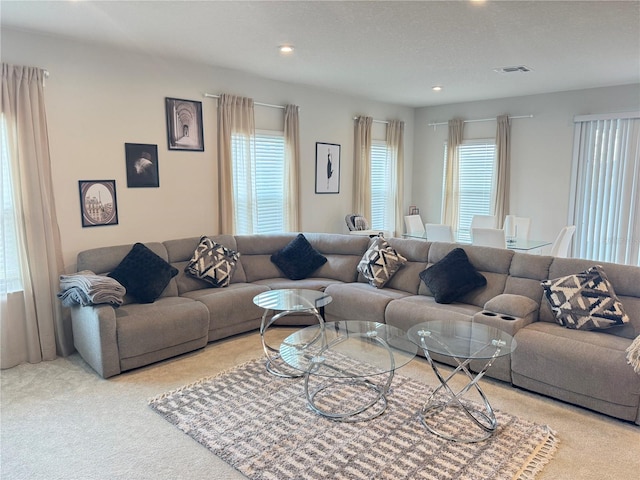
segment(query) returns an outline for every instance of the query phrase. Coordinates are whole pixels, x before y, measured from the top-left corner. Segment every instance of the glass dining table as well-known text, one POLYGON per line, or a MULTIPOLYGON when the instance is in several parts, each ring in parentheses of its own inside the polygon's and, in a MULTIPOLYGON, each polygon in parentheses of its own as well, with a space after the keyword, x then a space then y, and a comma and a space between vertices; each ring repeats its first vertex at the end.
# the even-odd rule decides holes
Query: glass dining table
MULTIPOLYGON (((507 240, 506 244, 506 248, 515 251, 530 252, 552 244, 552 242, 544 240, 514 239, 516 240, 507 240)), ((426 233, 421 234, 403 234, 403 238, 414 238, 428 240, 426 233)), ((469 241, 457 240, 457 243, 463 244, 463 245, 471 243, 469 241)))

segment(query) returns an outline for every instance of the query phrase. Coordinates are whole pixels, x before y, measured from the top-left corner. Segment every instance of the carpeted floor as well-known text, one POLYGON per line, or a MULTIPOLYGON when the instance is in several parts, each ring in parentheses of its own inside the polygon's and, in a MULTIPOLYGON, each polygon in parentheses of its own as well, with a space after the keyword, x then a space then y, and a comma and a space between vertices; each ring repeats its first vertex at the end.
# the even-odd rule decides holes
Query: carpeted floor
MULTIPOLYGON (((496 412, 498 431, 489 440, 475 443, 462 443, 445 440, 427 431, 420 422, 417 412, 433 390, 424 384, 395 374, 385 414, 371 420, 354 423, 336 422, 318 415, 307 408, 303 379, 286 379, 275 377, 266 372, 263 359, 259 358, 215 377, 211 377, 163 394, 150 401, 150 406, 171 423, 253 480, 286 480, 363 479, 408 480, 422 479, 491 480, 532 479, 552 457, 556 447, 555 434, 546 426, 533 423, 503 412, 496 412)), ((353 383, 343 383, 338 387, 323 390, 322 403, 332 411, 350 410, 364 391, 353 383)), ((473 427, 468 418, 455 408, 440 415, 437 424, 451 436, 468 436, 473 427)), ((323 379, 315 377, 315 384, 323 379)))
MULTIPOLYGON (((262 351, 259 334, 255 332, 211 344, 199 351, 104 380, 98 377, 77 355, 35 365, 23 365, 0 372, 0 478, 10 480, 101 479, 197 479, 238 480, 245 477, 197 442, 167 422, 147 405, 149 399, 203 378, 218 374, 258 357, 262 351)), ((538 423, 553 426, 559 441, 558 449, 551 461, 536 478, 540 480, 600 480, 604 478, 635 480, 640 469, 640 427, 517 389, 501 382, 482 379, 483 388, 495 409, 538 423)), ((437 383, 426 361, 418 357, 397 373, 432 386, 437 383)), ((278 330, 283 339, 292 330, 283 328, 278 330)))

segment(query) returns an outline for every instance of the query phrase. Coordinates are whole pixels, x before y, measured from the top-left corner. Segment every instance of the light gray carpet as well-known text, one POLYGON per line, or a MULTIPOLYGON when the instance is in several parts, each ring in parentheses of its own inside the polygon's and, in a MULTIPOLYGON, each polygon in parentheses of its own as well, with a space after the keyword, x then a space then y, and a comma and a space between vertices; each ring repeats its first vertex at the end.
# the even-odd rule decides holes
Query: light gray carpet
MULTIPOLYGON (((255 332, 210 344, 199 351, 104 380, 99 377, 76 355, 34 365, 26 364, 0 372, 0 477, 7 480, 164 479, 196 479, 239 480, 245 477, 201 445, 168 423, 148 406, 149 398, 230 369, 259 356, 262 350, 259 334, 255 332)), ((514 388, 502 382, 483 379, 481 383, 494 408, 537 423, 551 425, 557 433, 559 445, 552 461, 546 466, 536 480, 601 480, 605 478, 636 480, 640 467, 640 427, 514 388)), ((431 386, 438 384, 425 359, 417 358, 397 372, 431 386)), ((292 328, 273 329, 284 339, 292 328)))
MULTIPOLYGON (((171 423, 253 480, 367 480, 406 480, 423 479, 490 480, 531 479, 551 458, 556 446, 554 434, 547 426, 538 425, 503 412, 496 412, 499 427, 495 435, 486 441, 475 443, 461 443, 448 441, 430 433, 421 425, 417 412, 433 390, 425 385, 400 375, 394 377, 385 414, 371 420, 354 423, 336 422, 318 415, 307 408, 303 379, 286 379, 275 377, 266 372, 263 358, 243 364, 216 377, 205 379, 159 396, 150 401, 150 406, 171 423)), ((363 390, 350 383, 323 390, 322 403, 332 411, 343 411, 351 409, 363 390)), ((458 409, 441 414, 438 420, 440 428, 452 436, 468 436, 471 423, 458 409)))

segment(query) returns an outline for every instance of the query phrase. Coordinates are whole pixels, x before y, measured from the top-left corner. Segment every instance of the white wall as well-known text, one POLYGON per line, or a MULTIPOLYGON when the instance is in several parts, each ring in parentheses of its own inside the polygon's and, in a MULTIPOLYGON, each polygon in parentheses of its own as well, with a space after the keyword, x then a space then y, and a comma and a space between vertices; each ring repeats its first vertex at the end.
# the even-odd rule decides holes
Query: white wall
MULTIPOLYGON (((532 218, 530 238, 554 240, 561 227, 567 225, 574 129, 573 115, 635 111, 640 110, 640 85, 622 86, 575 91, 421 108, 416 110, 412 197, 410 202, 418 206, 425 221, 439 223, 441 218, 443 161, 443 145, 447 138, 447 126, 429 127, 429 123, 447 121, 452 118, 471 119, 494 118, 502 113, 513 116, 533 114, 534 118, 512 119, 510 213, 532 218)), ((464 124, 464 139, 495 138, 496 121, 464 124)))
MULTIPOLYGON (((301 231, 347 232, 344 216, 351 212, 353 165, 353 116, 361 113, 382 120, 396 119, 405 121, 405 155, 408 160, 405 185, 411 186, 411 160, 413 156, 413 109, 339 94, 310 87, 273 81, 226 69, 74 42, 68 40, 7 29, 2 29, 2 62, 46 68, 51 74, 46 84, 46 101, 56 206, 62 239, 66 270, 74 270, 77 251, 99 246, 170 239, 217 233, 218 212, 216 122, 216 100, 203 98, 204 93, 230 93, 252 97, 255 101, 272 104, 296 104, 300 106, 301 180, 301 231), (165 96, 203 101, 205 152, 168 151, 167 146, 164 105, 165 96), (119 225, 81 228, 78 180, 98 180, 116 179, 119 225), (124 143, 158 144, 160 188, 126 188, 124 143), (335 195, 315 195, 315 143, 319 142, 341 144, 340 193, 335 195)), ((256 124, 258 128, 282 128, 282 111, 256 106, 256 124)), ((407 190, 405 205, 409 204, 410 194, 407 190)))

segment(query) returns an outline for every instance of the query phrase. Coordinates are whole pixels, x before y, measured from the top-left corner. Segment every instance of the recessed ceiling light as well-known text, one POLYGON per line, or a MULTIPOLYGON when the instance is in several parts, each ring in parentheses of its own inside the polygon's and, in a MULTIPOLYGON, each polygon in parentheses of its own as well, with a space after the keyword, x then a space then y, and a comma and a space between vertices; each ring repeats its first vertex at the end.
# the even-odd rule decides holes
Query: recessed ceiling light
POLYGON ((432 90, 438 92, 442 90, 443 88, 444 87, 440 86, 437 85, 432 87, 432 90))
POLYGON ((291 45, 280 45, 279 48, 280 53, 285 54, 290 54, 294 51, 294 47, 291 45))

